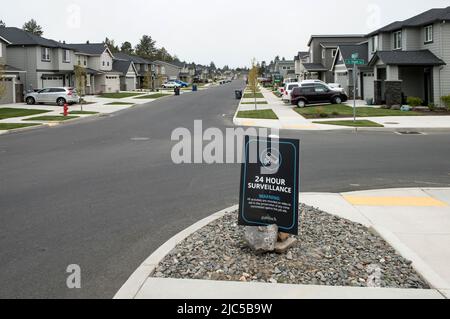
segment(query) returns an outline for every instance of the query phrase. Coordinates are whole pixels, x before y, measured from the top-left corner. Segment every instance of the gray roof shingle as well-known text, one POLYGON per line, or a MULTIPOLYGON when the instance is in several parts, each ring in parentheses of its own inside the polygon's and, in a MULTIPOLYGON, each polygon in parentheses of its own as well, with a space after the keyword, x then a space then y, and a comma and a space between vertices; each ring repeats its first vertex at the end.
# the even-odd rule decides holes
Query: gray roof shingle
POLYGON ((126 75, 127 74, 131 64, 132 64, 132 61, 124 60, 114 60, 113 63, 113 71, 116 72, 126 75))
POLYGON ((107 46, 103 43, 85 43, 83 44, 67 44, 67 46, 68 46, 74 50, 79 52, 91 55, 99 55, 103 54, 107 46))
POLYGON ((321 64, 319 63, 303 63, 304 68, 308 71, 311 72, 317 72, 324 71, 328 71, 328 69, 321 64))
POLYGON ((14 27, 2 27, 0 30, 0 36, 10 42, 9 46, 41 46, 51 48, 59 48, 70 49, 66 44, 56 41, 44 38, 25 31, 21 29, 14 27))
POLYGON ((386 65, 421 66, 434 66, 445 65, 446 63, 433 54, 430 50, 418 50, 416 51, 380 51, 376 52, 369 65, 373 65, 379 59, 386 65))
POLYGON ((439 21, 450 21, 450 6, 446 8, 437 8, 429 10, 406 20, 394 22, 369 34, 368 36, 372 36, 384 32, 390 32, 398 30, 407 27, 418 27, 433 23, 439 21))

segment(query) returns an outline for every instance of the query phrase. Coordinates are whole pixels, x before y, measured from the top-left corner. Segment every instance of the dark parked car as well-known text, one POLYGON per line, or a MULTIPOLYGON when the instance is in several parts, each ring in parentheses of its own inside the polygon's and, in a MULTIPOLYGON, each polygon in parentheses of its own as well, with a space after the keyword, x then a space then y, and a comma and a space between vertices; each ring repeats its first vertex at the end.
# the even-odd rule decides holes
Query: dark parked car
POLYGON ((291 100, 293 105, 296 105, 300 108, 302 108, 309 104, 327 103, 340 104, 347 101, 348 99, 347 95, 344 93, 336 91, 325 85, 317 83, 304 85, 298 88, 294 88, 291 94, 291 100))

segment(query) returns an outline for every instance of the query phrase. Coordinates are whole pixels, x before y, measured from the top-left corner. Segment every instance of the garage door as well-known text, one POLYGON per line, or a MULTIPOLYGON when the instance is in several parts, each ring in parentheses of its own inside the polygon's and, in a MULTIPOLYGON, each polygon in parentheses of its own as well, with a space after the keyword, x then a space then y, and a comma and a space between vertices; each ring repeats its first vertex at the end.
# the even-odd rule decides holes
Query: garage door
POLYGON ((374 73, 364 73, 363 76, 363 82, 364 98, 365 100, 374 98, 374 82, 375 78, 374 77, 374 73))
POLYGON ((42 76, 43 86, 43 88, 56 87, 63 87, 64 85, 63 76, 42 76))
POLYGON ((126 88, 124 88, 128 91, 131 91, 136 89, 136 78, 134 77, 126 77, 126 88))
POLYGON ((106 76, 105 85, 106 92, 119 92, 120 90, 120 81, 119 76, 106 76))

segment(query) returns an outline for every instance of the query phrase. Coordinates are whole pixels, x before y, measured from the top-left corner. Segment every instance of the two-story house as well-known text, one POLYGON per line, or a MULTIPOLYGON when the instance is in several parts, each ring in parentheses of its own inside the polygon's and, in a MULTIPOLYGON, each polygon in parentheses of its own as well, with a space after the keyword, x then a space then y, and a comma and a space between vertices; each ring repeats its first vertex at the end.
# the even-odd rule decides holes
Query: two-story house
MULTIPOLYGON (((153 88, 152 84, 155 77, 155 67, 151 61, 136 55, 119 52, 114 54, 115 59, 119 60, 123 60, 133 62, 135 68, 137 72, 136 85, 136 89, 144 89, 145 79, 147 77, 149 77, 150 83, 151 88, 153 88)), ((131 85, 131 81, 129 78, 128 83, 129 81, 131 85)), ((132 77, 131 72, 129 77, 132 77)), ((123 83, 123 78, 122 81, 123 83)))
POLYGON ((25 86, 25 90, 33 90, 48 87, 55 87, 72 86, 71 77, 73 69, 75 55, 73 49, 63 43, 41 37, 35 35, 14 27, 2 27, 0 30, 0 36, 7 41, 7 65, 20 70, 27 71, 20 77, 25 86))
POLYGON ((409 19, 392 23, 369 34, 368 39, 369 66, 373 68, 375 100, 375 104, 399 105, 405 102, 408 96, 419 97, 424 101, 424 105, 434 104, 440 106, 442 96, 450 94, 450 7, 444 8, 432 9, 409 19))
POLYGON ((285 81, 291 80, 295 80, 296 79, 295 72, 295 64, 294 60, 286 60, 282 59, 284 60, 277 60, 275 63, 275 72, 279 74, 285 81))
POLYGON ((175 80, 179 79, 180 73, 182 69, 182 68, 176 65, 167 62, 161 61, 154 61, 155 68, 156 72, 156 87, 160 87, 166 82, 171 80, 175 80))
POLYGON ((366 40, 364 35, 357 34, 355 35, 312 35, 308 43, 309 51, 309 57, 307 62, 301 62, 299 67, 296 72, 300 80, 311 79, 319 79, 325 82, 330 83, 334 82, 334 75, 332 69, 337 52, 338 46, 341 44, 351 44, 360 43, 366 40))
POLYGON ((301 77, 301 64, 304 63, 308 63, 309 61, 309 52, 307 51, 299 51, 297 55, 294 58, 294 66, 295 74, 297 78, 299 81, 303 80, 301 77))
POLYGON ((16 103, 23 102, 24 85, 23 82, 26 72, 22 70, 13 67, 7 64, 7 45, 12 44, 7 40, 0 36, 0 65, 2 76, 0 79, 2 85, 4 89, 3 94, 0 98, 0 104, 16 103))
MULTIPOLYGON (((68 47, 75 51, 75 65, 79 65, 85 68, 87 74, 86 85, 86 94, 97 94, 115 92, 120 92, 120 72, 113 71, 113 63, 114 56, 104 43, 90 43, 88 42, 83 44, 67 44, 68 47)), ((73 66, 72 68, 72 78, 73 76, 73 66)))

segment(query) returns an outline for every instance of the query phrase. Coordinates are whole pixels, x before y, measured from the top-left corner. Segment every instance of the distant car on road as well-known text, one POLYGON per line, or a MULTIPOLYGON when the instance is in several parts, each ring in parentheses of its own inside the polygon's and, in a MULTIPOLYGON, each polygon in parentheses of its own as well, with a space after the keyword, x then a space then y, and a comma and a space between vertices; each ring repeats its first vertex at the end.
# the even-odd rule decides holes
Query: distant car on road
POLYGON ((170 81, 165 83, 161 86, 164 88, 174 88, 181 87, 181 85, 174 81, 170 81))
POLYGON ((175 81, 171 81, 176 83, 178 84, 183 88, 185 88, 189 86, 189 84, 180 80, 173 80, 175 81))
POLYGON ((26 93, 25 100, 28 105, 34 105, 35 103, 44 104, 44 103, 51 104, 56 104, 59 106, 63 106, 67 103, 68 104, 75 104, 80 102, 80 97, 79 97, 76 89, 71 87, 57 87, 53 88, 45 88, 34 92, 26 93))
POLYGON ((348 100, 347 94, 332 90, 329 86, 319 83, 311 83, 309 84, 305 84, 297 88, 294 88, 291 94, 291 103, 298 106, 299 108, 303 108, 309 104, 329 103, 336 104, 340 104, 348 100))

